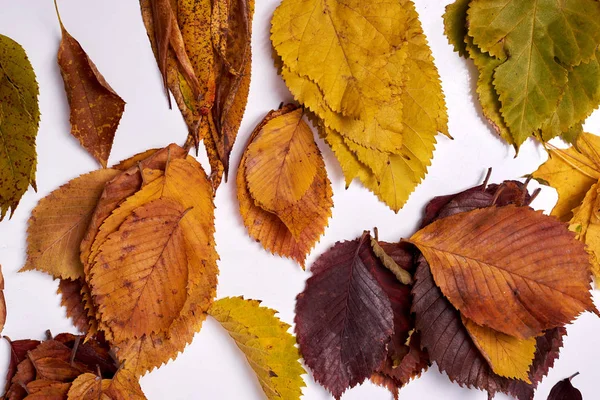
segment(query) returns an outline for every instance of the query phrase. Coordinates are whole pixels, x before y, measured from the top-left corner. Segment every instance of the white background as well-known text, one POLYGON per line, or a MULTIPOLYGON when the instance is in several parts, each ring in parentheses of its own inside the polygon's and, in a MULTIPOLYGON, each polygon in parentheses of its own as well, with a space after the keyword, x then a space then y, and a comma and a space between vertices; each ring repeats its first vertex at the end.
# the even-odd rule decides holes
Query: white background
MULTIPOLYGON (((417 0, 417 7, 439 68, 448 104, 452 141, 441 135, 428 176, 399 213, 395 214, 358 183, 345 190, 342 173, 332 153, 321 140, 317 141, 324 155, 334 192, 334 210, 328 228, 308 260, 308 264, 337 241, 356 238, 363 230, 378 226, 382 240, 397 241, 414 233, 426 202, 434 196, 458 191, 480 183, 488 167, 493 167, 492 182, 517 178, 534 171, 546 157, 544 150, 530 141, 523 146, 517 159, 513 150, 498 139, 482 119, 474 93, 476 78, 474 67, 454 53, 443 35, 442 15, 448 0, 417 0)), ((38 157, 38 192, 28 190, 12 219, 0 222, 0 261, 5 275, 8 316, 4 334, 12 338, 42 338, 46 328, 55 333, 74 331, 56 294, 57 282, 39 272, 17 273, 25 261, 27 218, 38 200, 69 180, 99 167, 70 134, 68 107, 56 60, 60 31, 51 0, 0 0, 0 33, 11 37, 24 47, 34 67, 40 87, 41 123, 37 141, 38 157)), ((78 40, 108 81, 127 103, 110 158, 110 164, 147 149, 185 141, 187 130, 178 110, 168 110, 157 67, 141 19, 138 2, 134 0, 59 0, 63 22, 72 35, 78 40)), ((221 186, 216 197, 216 243, 221 258, 218 297, 239 295, 263 300, 263 305, 279 310, 281 319, 292 324, 296 294, 301 291, 309 274, 292 262, 269 254, 247 236, 238 211, 234 180, 221 186)), ((260 399, 264 396, 246 361, 222 328, 209 318, 186 351, 175 360, 142 378, 141 386, 149 399, 260 399)), ((233 177, 248 135, 266 113, 291 97, 272 64, 269 36, 270 18, 280 0, 257 0, 253 40, 253 77, 247 109, 231 159, 233 177)), ((582 374, 574 381, 587 400, 598 398, 597 387, 600 376, 600 319, 585 313, 570 327, 560 359, 538 390, 536 399, 545 400, 554 383, 578 371, 582 374)), ((451 382, 434 367, 400 391, 400 398, 482 400, 487 398, 483 392, 461 388, 451 382)), ((346 392, 344 399, 389 399, 391 394, 368 383, 346 392)), ((305 374, 304 398, 308 400, 330 399, 328 393, 305 374)), ((555 190, 546 187, 532 206, 549 211, 556 200, 555 190)), ((8 347, 3 341, 0 346, 0 385, 8 362, 8 347)), ((600 114, 595 114, 586 125, 588 131, 600 134, 600 114)), ((596 291, 596 305, 600 299, 596 291)))

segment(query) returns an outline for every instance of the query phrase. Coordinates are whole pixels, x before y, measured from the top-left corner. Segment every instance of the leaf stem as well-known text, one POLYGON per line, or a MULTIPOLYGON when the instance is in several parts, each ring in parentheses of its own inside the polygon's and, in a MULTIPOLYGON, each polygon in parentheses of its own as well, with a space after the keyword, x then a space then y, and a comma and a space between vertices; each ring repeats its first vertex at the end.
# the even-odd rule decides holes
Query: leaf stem
POLYGON ((60 15, 57 3, 57 0, 54 0, 54 4, 57 16, 61 29, 65 29, 60 15))
POLYGON ((570 381, 581 373, 577 372, 568 378, 569 380, 570 381))

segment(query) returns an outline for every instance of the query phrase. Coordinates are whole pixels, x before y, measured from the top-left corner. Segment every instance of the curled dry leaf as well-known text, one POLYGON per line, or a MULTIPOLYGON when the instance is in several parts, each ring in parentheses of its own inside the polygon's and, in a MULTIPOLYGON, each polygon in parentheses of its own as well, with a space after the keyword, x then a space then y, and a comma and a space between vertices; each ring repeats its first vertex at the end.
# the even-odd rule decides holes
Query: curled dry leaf
POLYGON ((260 302, 255 300, 246 300, 241 297, 234 297, 221 299, 213 303, 208 313, 217 320, 230 335, 247 358, 250 365, 256 374, 265 394, 268 399, 299 399, 302 394, 302 389, 305 385, 301 375, 305 373, 304 369, 299 361, 300 356, 295 346, 296 342, 294 337, 286 331, 291 327, 278 319, 275 315, 276 311, 265 307, 260 307, 260 302))
POLYGON ((93 62, 85 52, 77 40, 68 33, 61 20, 57 11, 62 33, 62 38, 58 52, 58 62, 71 111, 70 114, 71 134, 78 139, 84 149, 94 157, 102 166, 106 167, 117 128, 124 111, 125 103, 117 93, 113 90, 100 73, 93 62))
POLYGON ((31 64, 23 48, 16 42, 4 35, 0 35, 0 135, 3 145, 0 151, 0 222, 10 209, 13 214, 21 198, 31 184, 36 189, 35 177, 37 160, 35 144, 40 118, 38 101, 39 87, 31 64))
POLYGON ((547 400, 583 400, 583 397, 580 391, 572 385, 572 379, 580 373, 576 373, 576 374, 557 383, 552 389, 549 395, 547 400))
MULTIPOLYGON (((392 393, 397 394, 396 390, 422 371, 428 364, 426 357, 412 353, 406 343, 413 326, 410 310, 410 288, 400 283, 391 271, 384 266, 373 251, 369 234, 365 233, 360 239, 338 243, 319 258, 312 267, 313 276, 308 279, 305 290, 298 295, 296 307, 296 331, 300 350, 315 379, 326 388, 337 398, 346 390, 375 375, 385 374, 392 393), (402 364, 405 374, 395 375, 387 370, 402 364)), ((413 264, 401 264, 409 269, 413 264)), ((400 262, 403 256, 395 258, 400 262)))
POLYGON ((271 111, 256 128, 249 140, 247 148, 241 159, 236 182, 241 215, 250 235, 271 252, 294 259, 303 266, 307 255, 323 233, 331 215, 332 201, 332 190, 320 152, 313 138, 312 131, 303 119, 302 109, 288 105, 276 111, 271 111))
POLYGON ((251 74, 251 38, 254 1, 250 0, 189 1, 181 0, 171 3, 165 0, 140 0, 142 16, 165 83, 173 95, 189 128, 189 143, 197 145, 203 138, 212 169, 211 177, 214 187, 218 187, 223 173, 227 174, 229 167, 229 159, 246 106, 251 74))
POLYGON ((590 271, 589 258, 583 247, 566 227, 557 220, 525 207, 505 206, 469 211, 444 218, 432 223, 415 234, 411 239, 429 262, 434 279, 443 293, 461 314, 479 324, 521 339, 526 339, 541 334, 544 330, 569 323, 583 311, 595 310, 590 294, 590 271), (494 277, 494 285, 490 284, 487 277, 494 277), (569 275, 569 280, 560 279, 569 275))
POLYGON ((447 133, 447 119, 444 98, 435 65, 413 3, 407 0, 392 3, 379 1, 359 5, 325 0, 284 0, 275 12, 272 21, 271 39, 276 53, 276 63, 288 87, 296 99, 314 114, 321 134, 332 148, 341 165, 348 185, 356 177, 393 210, 398 211, 405 203, 411 193, 424 177, 432 156, 437 132, 447 133))
POLYGON ((103 379, 91 373, 82 374, 74 380, 67 394, 66 400, 137 400, 146 399, 135 376, 130 372, 122 368, 116 373, 112 379, 103 379))

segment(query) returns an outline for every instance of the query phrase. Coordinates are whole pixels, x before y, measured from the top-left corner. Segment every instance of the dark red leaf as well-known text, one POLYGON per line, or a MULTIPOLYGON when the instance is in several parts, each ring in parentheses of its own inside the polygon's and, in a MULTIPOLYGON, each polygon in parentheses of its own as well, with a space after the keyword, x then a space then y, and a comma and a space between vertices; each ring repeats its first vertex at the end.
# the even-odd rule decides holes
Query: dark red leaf
POLYGON ((305 290, 297 297, 295 322, 297 339, 306 364, 312 370, 315 380, 324 386, 338 399, 346 389, 363 382, 380 366, 386 355, 386 345, 393 331, 394 320, 392 307, 387 295, 371 272, 379 262, 372 249, 369 236, 365 234, 360 239, 338 243, 320 257, 312 266, 313 276, 308 279, 305 290))
POLYGON ((11 353, 9 364, 7 372, 5 388, 4 392, 6 393, 9 389, 13 377, 17 371, 18 364, 22 362, 27 356, 27 352, 28 352, 36 348, 40 343, 39 341, 35 340, 18 340, 13 342, 7 337, 4 338, 9 342, 11 353))
POLYGON ((571 381, 577 374, 569 378, 563 380, 557 383, 552 389, 549 395, 547 400, 583 400, 583 397, 580 391, 572 385, 571 381))

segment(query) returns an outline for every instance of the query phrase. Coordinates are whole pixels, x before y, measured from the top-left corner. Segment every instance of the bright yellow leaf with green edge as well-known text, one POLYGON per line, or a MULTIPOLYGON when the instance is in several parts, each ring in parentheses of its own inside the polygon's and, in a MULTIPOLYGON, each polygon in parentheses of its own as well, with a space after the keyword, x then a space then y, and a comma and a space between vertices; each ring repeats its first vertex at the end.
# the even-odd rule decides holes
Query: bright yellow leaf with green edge
POLYGON ((596 280, 597 285, 600 280, 600 198, 598 195, 598 182, 589 189, 580 206, 573 210, 573 217, 570 222, 569 229, 576 234, 577 239, 585 243, 587 250, 591 255, 592 272, 596 280))
POLYGON ((16 42, 4 35, 0 35, 0 144, 0 205, 0 222, 10 208, 12 216, 21 198, 31 184, 35 190, 36 155, 35 142, 39 125, 40 115, 38 101, 39 89, 32 66, 23 48, 16 42))
POLYGON ((323 92, 325 100, 331 109, 344 115, 357 118, 361 116, 363 111, 382 105, 389 101, 399 88, 398 77, 390 74, 389 69, 390 56, 397 50, 405 39, 409 14, 400 2, 391 2, 384 0, 377 0, 366 2, 358 0, 284 0, 274 13, 272 21, 272 43, 283 62, 293 71, 314 81, 323 92))
POLYGON ((481 326, 468 319, 463 317, 463 323, 474 343, 495 373, 504 377, 521 380, 530 384, 529 371, 533 361, 536 350, 536 338, 520 339, 501 333, 489 328, 481 326))
POLYGON ((241 297, 234 297, 219 300, 214 302, 208 312, 214 318, 218 321, 229 334, 246 357, 268 399, 299 399, 302 394, 302 389, 305 385, 301 375, 306 373, 299 361, 300 355, 295 345, 297 340, 288 332, 290 326, 278 319, 275 315, 276 311, 265 307, 260 307, 260 302, 255 300, 246 300, 241 297))
POLYGON ((565 223, 570 221, 573 215, 572 210, 579 206, 587 193, 600 177, 600 137, 586 132, 579 136, 576 147, 571 147, 565 150, 554 148, 549 148, 549 159, 532 174, 533 178, 543 184, 551 186, 558 191, 558 201, 551 213, 565 223))
POLYGON ((502 114, 518 148, 529 136, 536 133, 555 111, 568 80, 568 68, 588 60, 593 56, 600 41, 600 3, 592 0, 472 0, 468 12, 468 33, 481 50, 505 61, 495 69, 494 84, 502 104, 502 114))

